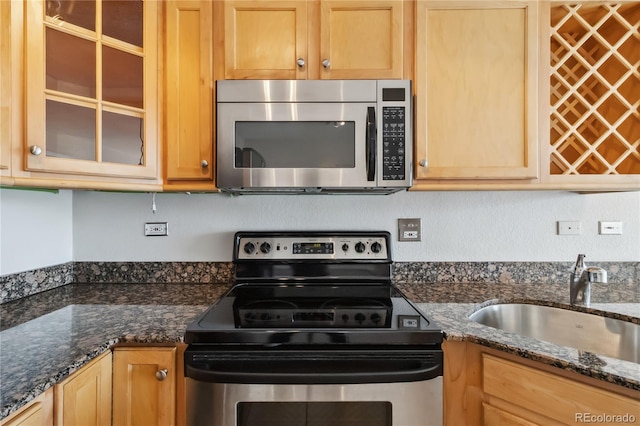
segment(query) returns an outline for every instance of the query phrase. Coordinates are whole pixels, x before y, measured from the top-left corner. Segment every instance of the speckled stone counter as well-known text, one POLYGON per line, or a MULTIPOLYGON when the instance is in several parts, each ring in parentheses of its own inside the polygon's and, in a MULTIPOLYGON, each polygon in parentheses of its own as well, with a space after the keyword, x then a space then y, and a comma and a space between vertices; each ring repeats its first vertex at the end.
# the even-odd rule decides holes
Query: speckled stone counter
POLYGON ((146 343, 157 344, 181 341, 187 325, 213 303, 228 289, 228 285, 200 284, 94 284, 90 285, 72 284, 9 303, 0 305, 1 332, 0 339, 0 419, 7 416, 29 401, 117 343, 146 343))
MULTIPOLYGON (((146 343, 155 344, 181 341, 187 325, 226 292, 228 284, 70 284, 0 305, 0 419, 5 417, 97 356, 118 343, 146 343)), ((397 286, 433 320, 443 328, 448 340, 467 340, 640 391, 640 370, 638 364, 595 355, 498 330, 475 323, 468 319, 468 315, 485 304, 500 301, 537 302, 555 306, 568 304, 568 284, 469 283, 446 283, 434 284, 398 282, 397 286)), ((592 312, 640 323, 640 285, 634 281, 592 287, 592 312)))
POLYGON ((396 284, 430 319, 438 323, 445 332, 447 340, 463 340, 476 343, 564 369, 640 391, 640 364, 599 355, 573 348, 565 347, 479 324, 468 319, 470 314, 487 305, 497 303, 532 303, 578 310, 640 324, 640 284, 626 284, 592 285, 592 303, 589 309, 569 306, 568 296, 568 284, 462 284, 458 283, 438 284, 406 284, 396 284))

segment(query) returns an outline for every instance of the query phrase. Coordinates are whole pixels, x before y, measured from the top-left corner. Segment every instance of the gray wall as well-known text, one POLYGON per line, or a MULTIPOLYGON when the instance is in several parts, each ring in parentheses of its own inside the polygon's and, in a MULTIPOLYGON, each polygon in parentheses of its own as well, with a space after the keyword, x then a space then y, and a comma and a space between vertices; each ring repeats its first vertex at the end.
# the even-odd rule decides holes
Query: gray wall
POLYGON ((587 254, 587 261, 640 261, 640 192, 583 195, 566 192, 413 192, 382 196, 249 196, 233 197, 217 194, 157 194, 157 214, 151 212, 151 194, 114 193, 87 191, 62 191, 56 193, 0 189, 0 275, 8 274, 72 261, 231 261, 232 235, 236 230, 295 229, 387 229, 396 237, 397 217, 422 217, 423 237, 421 242, 394 243, 394 259, 398 261, 573 261, 579 252, 587 254), (582 220, 582 236, 556 236, 557 220, 582 220), (151 221, 169 221, 169 237, 143 237, 143 223, 151 221), (623 221, 623 236, 601 236, 597 234, 598 220, 623 221))

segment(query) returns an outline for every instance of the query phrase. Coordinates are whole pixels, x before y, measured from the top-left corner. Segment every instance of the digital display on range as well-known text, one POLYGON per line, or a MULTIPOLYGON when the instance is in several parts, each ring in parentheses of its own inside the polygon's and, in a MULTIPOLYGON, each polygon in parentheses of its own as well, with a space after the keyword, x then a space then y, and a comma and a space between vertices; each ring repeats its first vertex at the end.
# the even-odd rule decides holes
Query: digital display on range
POLYGON ((293 254, 334 254, 334 244, 331 242, 315 243, 305 242, 300 243, 293 243, 292 246, 293 254))

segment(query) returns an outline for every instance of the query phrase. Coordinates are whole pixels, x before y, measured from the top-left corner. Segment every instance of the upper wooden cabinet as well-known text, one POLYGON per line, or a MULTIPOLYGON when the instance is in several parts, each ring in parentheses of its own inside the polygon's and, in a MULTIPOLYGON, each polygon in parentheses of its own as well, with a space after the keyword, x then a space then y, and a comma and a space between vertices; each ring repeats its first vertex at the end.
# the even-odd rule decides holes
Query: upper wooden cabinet
POLYGON ((452 0, 454 1, 417 1, 416 73, 414 80, 416 95, 416 124, 415 175, 418 185, 429 180, 529 180, 538 178, 538 89, 537 82, 538 26, 538 1, 452 0))
POLYGON ((165 189, 191 190, 204 183, 203 189, 213 189, 214 162, 213 137, 214 120, 213 109, 213 85, 212 70, 213 40, 212 33, 213 3, 209 1, 191 0, 167 0, 165 4, 166 27, 165 40, 166 83, 165 87, 166 107, 164 156, 165 162, 165 189))
POLYGON ((543 100, 551 109, 545 116, 544 153, 549 182, 561 184, 621 184, 632 189, 640 189, 640 76, 637 71, 640 64, 640 2, 586 2, 546 3, 542 20, 545 26, 542 75, 550 76, 547 85, 550 91, 543 100))
POLYGON ((106 1, 99 0, 82 2, 66 1, 50 2, 32 0, 25 2, 26 72, 26 122, 24 147, 25 169, 29 171, 153 179, 158 177, 157 141, 158 109, 157 77, 158 73, 158 2, 106 1))
POLYGON ((398 0, 348 1, 320 1, 316 0, 300 1, 230 1, 219 2, 220 13, 216 13, 215 25, 223 28, 220 35, 224 48, 224 54, 220 59, 224 64, 216 78, 221 79, 403 79, 403 55, 411 52, 403 52, 405 35, 404 26, 405 2, 398 0))

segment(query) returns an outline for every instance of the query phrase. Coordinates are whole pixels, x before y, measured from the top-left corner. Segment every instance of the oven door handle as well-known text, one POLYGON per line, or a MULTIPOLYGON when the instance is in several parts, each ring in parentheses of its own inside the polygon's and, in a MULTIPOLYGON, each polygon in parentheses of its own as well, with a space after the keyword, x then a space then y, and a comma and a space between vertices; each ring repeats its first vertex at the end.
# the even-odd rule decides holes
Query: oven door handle
POLYGON ((260 360, 252 359, 250 360, 222 360, 209 364, 204 368, 186 363, 185 368, 185 376, 198 381, 221 383, 274 384, 348 384, 408 382, 429 380, 443 375, 443 368, 442 363, 414 360, 378 360, 368 361, 364 359, 352 360, 306 360, 296 359, 284 361, 260 360))

